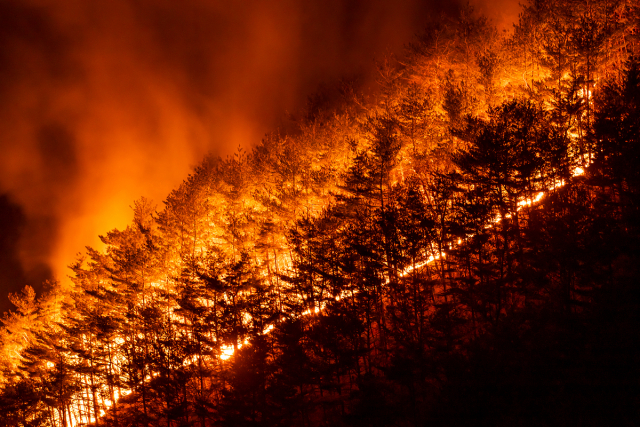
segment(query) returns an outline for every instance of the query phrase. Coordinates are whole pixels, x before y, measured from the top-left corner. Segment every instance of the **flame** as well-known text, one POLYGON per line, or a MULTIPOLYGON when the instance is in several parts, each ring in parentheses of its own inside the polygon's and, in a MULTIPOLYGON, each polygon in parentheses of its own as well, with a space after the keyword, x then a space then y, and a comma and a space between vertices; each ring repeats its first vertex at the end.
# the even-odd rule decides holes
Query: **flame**
POLYGON ((587 89, 587 90, 581 88, 577 91, 577 95, 580 97, 585 98, 589 101, 592 97, 592 91, 591 89, 587 89), (585 95, 586 92, 586 97, 585 95))
MULTIPOLYGON (((227 361, 234 353, 235 350, 233 345, 225 345, 221 346, 221 352, 220 359, 227 361)), ((238 348, 241 348, 241 345, 239 345, 238 348)))
MULTIPOLYGON (((423 260, 405 268, 399 273, 399 277, 405 277, 413 272, 422 268, 436 261, 447 258, 445 252, 427 254, 423 260)), ((220 346, 219 360, 224 361, 228 361, 235 353, 236 348, 240 349, 245 345, 249 345, 249 339, 245 338, 234 346, 233 344, 224 344, 220 346)), ((546 193, 542 191, 536 193, 533 197, 524 198, 517 202, 517 212, 526 207, 530 207, 540 202, 545 197, 546 193)), ((301 313, 301 316, 307 316, 316 315, 322 312, 326 307, 326 302, 321 302, 320 304, 312 308, 307 309, 301 313)), ((340 294, 333 297, 335 301, 340 301, 352 295, 358 291, 350 291, 342 291, 340 294)), ((572 172, 572 177, 584 175, 585 171, 583 167, 577 165, 572 172)), ((275 329, 276 323, 270 323, 262 331, 263 336, 269 334, 275 329)), ((503 219, 498 213, 485 228, 491 228, 503 219)), ((565 185, 565 181, 562 180, 549 187, 549 191, 559 188, 565 185)), ((193 356, 192 358, 184 361, 185 366, 197 362, 197 357, 193 356)), ((242 319, 245 324, 251 320, 251 316, 247 313, 243 313, 242 319)), ((116 336, 115 341, 120 344, 124 343, 124 338, 116 336)), ((463 244, 466 239, 458 238, 456 242, 458 246, 463 244)), ((130 394, 131 390, 122 390, 122 397, 130 394)), ((112 402, 105 401, 107 409, 112 406, 112 402)), ((90 420, 86 419, 82 422, 96 422, 92 417, 90 420)), ((386 278, 385 284, 390 284, 390 278, 386 278)), ((115 401, 119 399, 120 395, 116 392, 115 401)), ((505 218, 511 218, 511 214, 506 214, 505 218)), ((589 163, 586 157, 584 162, 589 163)), ((47 362, 48 366, 52 362, 47 362)), ((223 297, 227 298, 226 293, 223 297)), ((50 367, 54 367, 52 363, 50 367)), ((474 237, 470 235, 467 237, 474 237)))

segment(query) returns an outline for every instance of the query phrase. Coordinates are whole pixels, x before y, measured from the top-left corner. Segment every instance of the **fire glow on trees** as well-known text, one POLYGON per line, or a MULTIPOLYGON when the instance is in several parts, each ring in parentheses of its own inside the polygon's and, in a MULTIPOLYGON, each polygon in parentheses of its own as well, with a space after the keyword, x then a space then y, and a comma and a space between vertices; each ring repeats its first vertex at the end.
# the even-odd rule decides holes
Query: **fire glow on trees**
MULTIPOLYGON (((525 10, 513 34, 498 35, 487 22, 464 9, 457 19, 443 22, 417 42, 404 62, 380 67, 381 92, 368 100, 348 90, 338 106, 312 108, 294 133, 268 135, 253 150, 222 159, 209 155, 168 198, 160 211, 145 198, 135 203, 133 224, 102 236, 105 251, 89 249, 73 266, 73 289, 55 288, 39 301, 29 289, 12 297, 17 309, 4 320, 2 370, 15 374, 3 378, 0 411, 13 424, 77 425, 95 422, 113 425, 241 425, 392 424, 420 425, 458 415, 429 412, 447 406, 452 395, 467 403, 462 418, 475 408, 463 391, 490 380, 474 373, 473 362, 504 379, 500 364, 517 373, 522 360, 522 377, 530 367, 553 366, 530 358, 581 351, 559 347, 576 338, 565 335, 564 319, 591 325, 599 295, 615 287, 615 270, 625 259, 608 259, 621 251, 610 235, 630 232, 637 181, 633 164, 636 122, 632 107, 634 67, 614 72, 612 65, 638 49, 631 41, 621 47, 619 37, 637 31, 628 15, 638 12, 627 3, 592 2, 579 8, 556 2, 546 5, 535 3, 525 10), (595 25, 616 12, 616 28, 595 25), (585 27, 604 34, 592 39, 585 36, 585 27), (505 344, 508 352, 481 353, 505 344), (628 220, 617 229, 605 228, 628 220)), ((509 389, 528 386, 505 377, 509 389)), ((594 339, 583 346, 596 350, 603 340, 594 339)), ((616 395, 620 408, 635 400, 616 395)), ((499 408, 518 419, 510 404, 499 408)), ((536 384, 544 391, 544 374, 536 384)))
MULTIPOLYGON (((404 277, 426 266, 446 257, 446 252, 442 252, 438 254, 427 253, 425 257, 417 262, 415 265, 410 265, 400 272, 399 277, 404 277)), ((236 349, 241 349, 243 345, 247 345, 250 341, 246 338, 241 342, 236 344, 222 345, 220 357, 223 360, 227 360, 232 357, 236 349)), ((540 191, 533 198, 523 199, 518 202, 518 211, 526 207, 530 208, 534 206, 544 198, 546 192, 540 191)), ((312 309, 307 309, 300 314, 303 316, 316 315, 323 311, 326 306, 326 302, 320 302, 320 304, 312 309)), ((572 177, 582 176, 585 170, 578 165, 572 172, 572 177)), ((561 181, 549 188, 549 191, 560 189, 565 185, 565 181, 561 181)), ((339 295, 332 296, 337 302, 349 296, 345 291, 339 295)), ((265 328, 262 334, 267 334, 274 330, 275 324, 271 323, 265 328)), ((501 219, 498 215, 490 224, 486 224, 488 229, 501 221, 501 219)), ((456 243, 459 245, 463 244, 463 239, 458 239, 456 243)), ((387 277, 385 284, 389 285, 390 279, 387 277)), ((470 235, 466 237, 472 239, 475 235, 470 235)), ((511 219, 511 214, 507 214, 506 217, 511 219)), ((450 245, 448 249, 453 249, 454 245, 450 245)), ((301 298, 303 296, 297 295, 301 298)))
MULTIPOLYGON (((393 5, 377 0, 362 2, 288 0, 276 3, 249 1, 232 5, 219 1, 192 0, 179 6, 147 0, 98 0, 90 2, 39 0, 7 0, 0 5, 0 93, 2 97, 0 124, 3 129, 0 164, 0 194, 8 194, 7 205, 0 204, 0 215, 18 213, 25 226, 1 234, 16 233, 14 248, 2 247, 4 259, 12 263, 0 272, 0 287, 4 294, 17 291, 28 283, 38 290, 43 279, 54 277, 67 284, 67 267, 84 246, 103 247, 97 236, 114 227, 123 228, 130 219, 126 207, 141 194, 161 201, 208 151, 225 157, 239 146, 249 150, 269 130, 290 124, 281 118, 285 112, 303 108, 308 97, 322 81, 329 85, 343 77, 362 77, 362 86, 370 85, 363 70, 368 70, 377 51, 396 50, 422 27, 431 14, 455 9, 455 5, 404 0, 393 5)), ((5 297, 0 300, 0 311, 9 307, 5 297)))
MULTIPOLYGON (((446 257, 446 252, 438 254, 429 254, 422 260, 413 265, 407 266, 403 271, 399 273, 399 277, 404 277, 441 259, 446 257)), ((245 345, 249 345, 249 338, 247 337, 240 342, 233 344, 221 344, 219 358, 224 361, 228 361, 234 354, 236 349, 240 349, 245 345)), ((103 402, 103 408, 100 412, 100 418, 113 406, 113 403, 119 400, 121 396, 126 396, 130 394, 132 390, 124 389, 114 393, 114 402, 107 399, 103 402)), ((534 198, 530 199, 524 199, 518 202, 518 211, 526 207, 533 207, 542 200, 545 194, 544 192, 538 192, 534 198)), ((322 301, 312 309, 308 309, 302 312, 300 316, 318 315, 326 308, 326 301, 322 301)), ((92 417, 71 422, 71 426, 75 426, 78 423, 95 423, 96 419, 92 417)), ((261 334, 265 335, 271 333, 276 327, 276 323, 271 323, 265 327, 261 334)), ((584 174, 584 168, 577 166, 572 173, 573 178, 584 174)), ((341 294, 332 297, 337 301, 350 297, 348 293, 344 292, 341 294)), ((551 191, 559 189, 565 185, 565 181, 561 181, 549 189, 551 191)), ((184 366, 188 366, 198 362, 198 359, 194 357, 190 360, 185 360, 184 366)), ((116 337, 114 341, 118 344, 123 344, 124 340, 120 337, 116 337)), ((491 227, 502 220, 498 217, 487 227, 491 227)), ((50 370, 55 366, 52 362, 47 362, 47 366, 50 370)), ((437 287, 433 290, 438 293, 444 292, 444 289, 437 289, 437 287)), ((245 321, 249 321, 250 317, 245 314, 245 321)), ((464 242, 460 239, 457 242, 458 246, 464 242)), ((390 280, 387 276, 385 284, 389 284, 390 280)), ((143 381, 150 381, 152 377, 148 377, 143 381)), ((467 237, 473 239, 473 234, 467 237)), ((80 413, 79 407, 75 410, 80 413)), ((297 296, 302 300, 302 295, 297 296)), ((512 215, 507 215, 508 219, 512 215)), ((454 249, 450 245, 449 249, 454 249)))

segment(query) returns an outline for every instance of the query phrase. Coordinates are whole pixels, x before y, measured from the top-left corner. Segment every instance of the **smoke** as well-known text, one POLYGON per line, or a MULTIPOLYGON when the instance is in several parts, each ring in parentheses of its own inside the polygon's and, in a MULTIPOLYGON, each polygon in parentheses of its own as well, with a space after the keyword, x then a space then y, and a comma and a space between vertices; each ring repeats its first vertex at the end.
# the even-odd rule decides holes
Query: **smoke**
POLYGON ((530 1, 508 0, 493 0, 489 1, 485 0, 469 0, 469 4, 479 13, 487 17, 499 31, 504 31, 509 32, 513 29, 513 25, 517 22, 519 14, 522 8, 522 4, 526 5, 530 1))
POLYGON ((285 112, 298 110, 320 83, 334 81, 345 75, 362 75, 372 68, 375 54, 398 50, 440 13, 453 13, 456 3, 418 0, 389 1, 379 0, 282 0, 278 1, 166 0, 7 0, 0 2, 0 186, 0 218, 11 218, 0 228, 3 262, 10 264, 13 273, 0 276, 0 310, 7 307, 4 295, 29 283, 36 286, 47 276, 65 280, 67 266, 86 245, 100 247, 98 235, 127 225, 132 216, 127 206, 142 195, 159 202, 181 182, 207 151, 227 156, 241 146, 248 149, 277 125, 285 112))

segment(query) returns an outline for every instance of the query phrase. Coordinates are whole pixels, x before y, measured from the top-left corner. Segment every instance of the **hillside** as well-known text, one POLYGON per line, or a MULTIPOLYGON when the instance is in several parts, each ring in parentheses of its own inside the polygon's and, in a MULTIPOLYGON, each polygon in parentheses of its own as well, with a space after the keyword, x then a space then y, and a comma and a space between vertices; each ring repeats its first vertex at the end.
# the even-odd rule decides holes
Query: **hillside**
POLYGON ((456 20, 443 20, 415 40, 404 55, 379 65, 379 91, 362 95, 348 81, 317 94, 298 116, 296 129, 269 134, 252 150, 225 159, 208 156, 159 207, 143 197, 134 203, 131 226, 104 234, 105 253, 90 248, 71 266, 73 289, 50 283, 46 294, 38 298, 30 287, 10 297, 16 308, 4 318, 0 337, 0 426, 203 426, 636 425, 640 419, 640 288, 640 39, 640 8, 634 1, 568 1, 534 1, 525 6, 512 34, 499 34, 488 21, 466 7, 456 20))

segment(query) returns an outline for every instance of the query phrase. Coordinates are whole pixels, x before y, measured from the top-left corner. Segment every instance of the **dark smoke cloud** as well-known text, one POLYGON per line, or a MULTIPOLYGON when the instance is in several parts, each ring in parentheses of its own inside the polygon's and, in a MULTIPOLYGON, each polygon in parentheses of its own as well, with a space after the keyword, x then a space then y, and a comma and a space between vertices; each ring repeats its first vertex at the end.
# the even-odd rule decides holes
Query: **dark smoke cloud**
POLYGON ((226 156, 240 145, 248 149, 277 124, 285 111, 296 111, 320 83, 334 81, 345 75, 358 75, 372 69, 375 53, 398 50, 440 13, 453 13, 457 4, 450 2, 411 0, 396 1, 368 0, 191 1, 145 0, 5 0, 0 3, 0 175, 1 262, 7 273, 0 274, 0 310, 7 308, 6 293, 53 276, 64 280, 65 268, 85 245, 99 246, 98 234, 126 225, 132 215, 126 207, 143 194, 159 202, 176 186, 207 151, 226 156))

